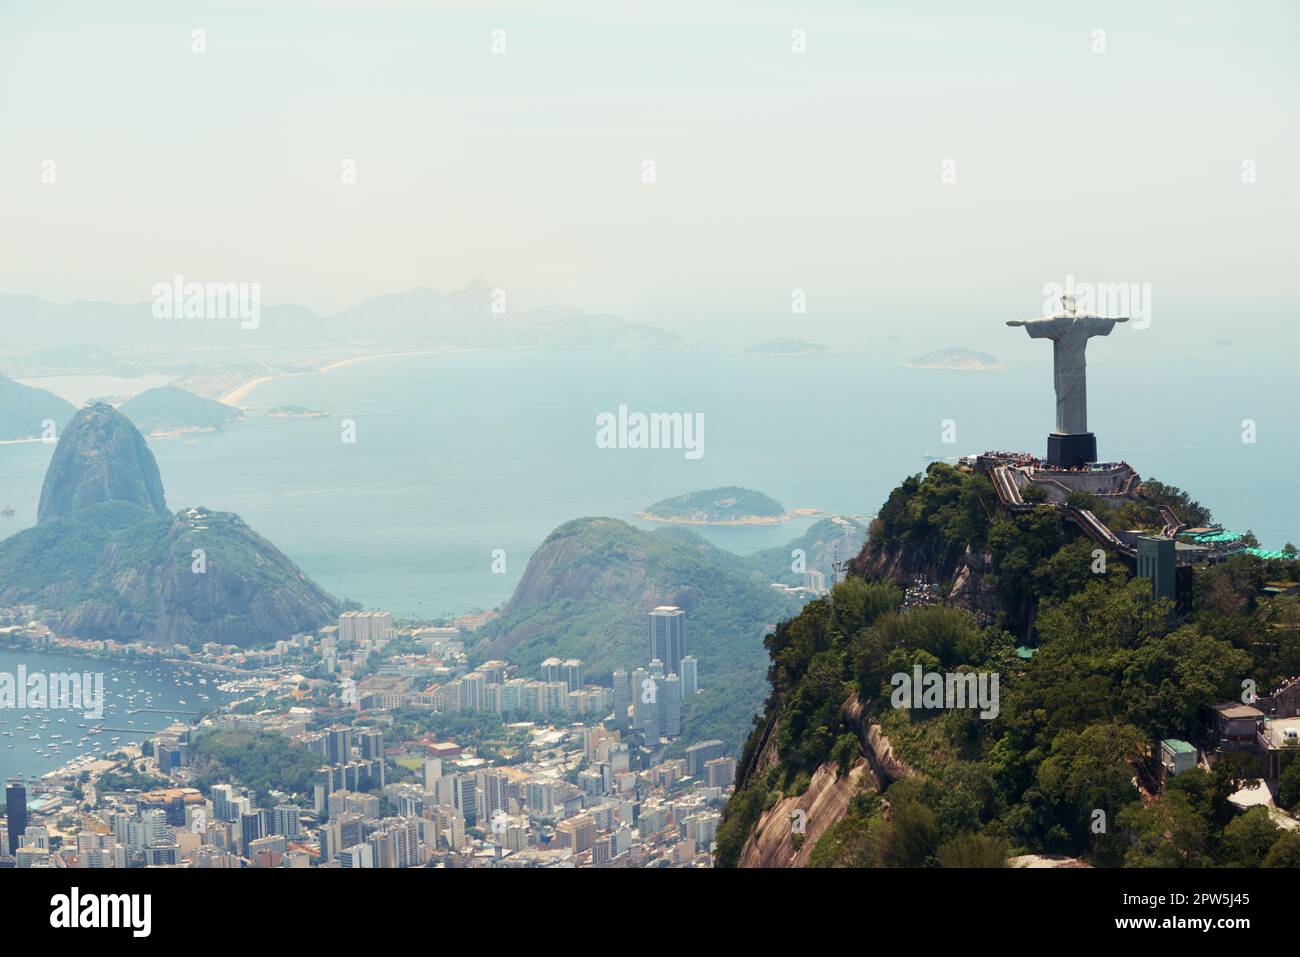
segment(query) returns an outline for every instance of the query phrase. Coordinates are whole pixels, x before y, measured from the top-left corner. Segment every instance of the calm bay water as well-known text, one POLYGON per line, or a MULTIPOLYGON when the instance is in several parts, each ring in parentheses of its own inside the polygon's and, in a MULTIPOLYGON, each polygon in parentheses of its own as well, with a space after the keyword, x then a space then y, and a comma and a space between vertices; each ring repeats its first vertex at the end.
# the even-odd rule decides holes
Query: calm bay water
MULTIPOLYGON (((497 605, 507 599, 533 551, 556 526, 579 516, 607 515, 625 519, 660 498, 718 485, 743 485, 771 495, 787 507, 811 506, 842 513, 872 514, 903 476, 924 470, 930 456, 958 455, 989 448, 1042 450, 1053 418, 1050 366, 1043 356, 992 373, 908 369, 894 356, 769 357, 711 352, 518 351, 461 352, 360 362, 327 373, 280 378, 251 392, 249 418, 226 433, 153 440, 172 509, 195 504, 237 512, 332 593, 399 613, 432 616, 497 605), (695 461, 674 450, 601 450, 595 444, 596 416, 624 404, 634 411, 704 413, 704 456, 695 461), (322 419, 271 419, 261 413, 276 405, 299 405, 329 413, 322 419), (356 421, 356 445, 341 442, 343 419, 356 421), (506 551, 506 574, 492 573, 493 550, 506 551), (946 419, 956 421, 957 443, 941 443, 946 419)), ((1288 358, 1218 352, 1198 361, 1126 360, 1117 350, 1089 369, 1090 420, 1103 457, 1127 460, 1143 474, 1185 487, 1230 528, 1252 528, 1269 547, 1300 539, 1300 512, 1293 506, 1294 475, 1300 465, 1288 358), (1242 444, 1241 421, 1255 419, 1259 441, 1242 444)), ((1 535, 32 524, 50 446, 0 446, 0 498, 19 512, 0 526, 1 535)), ((803 520, 782 526, 702 529, 713 542, 741 554, 786 543, 811 524, 803 520)))
POLYGON ((26 674, 77 674, 101 672, 104 676, 104 717, 86 717, 83 711, 43 708, 0 708, 0 776, 39 776, 60 767, 79 755, 94 753, 101 757, 124 744, 144 742, 150 732, 160 730, 179 720, 194 721, 194 716, 184 712, 205 711, 236 696, 218 692, 215 685, 222 679, 213 672, 161 662, 133 662, 0 648, 0 670, 17 679, 19 666, 26 668, 26 674), (103 730, 92 734, 95 726, 103 726, 103 730))

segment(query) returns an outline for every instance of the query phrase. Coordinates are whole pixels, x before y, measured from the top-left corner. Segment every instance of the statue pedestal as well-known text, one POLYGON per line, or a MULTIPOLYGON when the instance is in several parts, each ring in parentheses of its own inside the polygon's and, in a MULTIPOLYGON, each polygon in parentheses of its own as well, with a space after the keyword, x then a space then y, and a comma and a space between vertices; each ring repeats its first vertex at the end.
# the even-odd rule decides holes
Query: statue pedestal
POLYGON ((1092 432, 1072 434, 1051 433, 1048 437, 1047 461, 1049 465, 1065 468, 1073 467, 1097 461, 1096 440, 1092 432))

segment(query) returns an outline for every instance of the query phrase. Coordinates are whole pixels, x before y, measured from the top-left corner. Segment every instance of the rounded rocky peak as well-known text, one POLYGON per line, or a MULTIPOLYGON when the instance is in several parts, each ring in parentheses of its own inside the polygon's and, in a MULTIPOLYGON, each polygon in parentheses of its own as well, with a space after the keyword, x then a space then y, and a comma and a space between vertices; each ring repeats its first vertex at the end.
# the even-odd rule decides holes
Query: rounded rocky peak
POLYGON ((163 486, 157 463, 144 438, 132 423, 109 405, 99 402, 84 406, 68 424, 58 442, 45 477, 38 513, 38 522, 43 523, 65 517, 76 511, 107 501, 125 501, 162 515, 168 514, 163 486))

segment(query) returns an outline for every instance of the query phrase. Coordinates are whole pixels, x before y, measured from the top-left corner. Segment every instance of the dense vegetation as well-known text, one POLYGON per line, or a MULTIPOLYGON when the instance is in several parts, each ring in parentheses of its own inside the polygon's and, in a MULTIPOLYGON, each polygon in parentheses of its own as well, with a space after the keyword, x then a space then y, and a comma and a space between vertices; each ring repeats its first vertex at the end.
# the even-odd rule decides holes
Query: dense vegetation
MULTIPOLYGON (((1191 498, 1186 492, 1153 479, 1146 479, 1142 485, 1142 495, 1140 499, 1127 501, 1109 513, 1101 512, 1109 524, 1114 528, 1159 530, 1166 524, 1160 512, 1161 505, 1171 508, 1181 521, 1191 526, 1204 526, 1211 523, 1212 517, 1210 510, 1191 498)), ((1096 506, 1081 505, 1079 507, 1091 507, 1095 511, 1100 511, 1096 506)))
POLYGON ((206 793, 215 784, 233 781, 255 790, 259 806, 270 806, 269 793, 272 788, 294 795, 310 794, 314 774, 324 762, 321 756, 281 735, 263 731, 256 732, 227 729, 211 731, 196 736, 191 745, 190 760, 194 773, 193 785, 206 793))
POLYGON ((98 793, 121 792, 131 790, 144 791, 171 786, 171 782, 166 778, 146 773, 134 764, 127 764, 117 769, 108 771, 99 775, 95 783, 98 793))
POLYGON ((786 514, 784 507, 772 498, 754 490, 737 487, 719 487, 681 495, 656 502, 645 509, 646 515, 661 519, 687 521, 702 524, 735 522, 754 517, 779 518, 786 514))
MULTIPOLYGON (((1197 570, 1194 605, 1184 616, 1152 598, 1148 581, 1134 579, 1120 556, 1108 556, 1105 573, 1094 573, 1091 544, 1046 508, 1013 518, 996 507, 986 480, 941 464, 895 489, 873 529, 872 547, 905 547, 938 556, 971 548, 985 553, 993 571, 984 584, 998 596, 998 618, 983 627, 964 610, 933 605, 899 612, 900 597, 894 586, 851 579, 768 636, 770 693, 767 712, 746 745, 744 767, 771 721, 780 762, 748 780, 728 806, 718 838, 718 864, 733 865, 764 808, 806 788, 813 770, 830 761, 842 772, 856 756, 860 729, 844 718, 843 703, 855 692, 892 742, 895 753, 918 773, 889 785, 883 797, 865 790, 813 849, 811 863, 824 866, 991 866, 1013 853, 1059 853, 1110 866, 1300 865, 1300 837, 1277 828, 1263 808, 1240 814, 1226 798, 1260 771, 1248 754, 1224 757, 1210 773, 1198 769, 1173 777, 1158 799, 1153 750, 1167 736, 1211 746, 1201 709, 1215 701, 1239 698, 1247 678, 1263 690, 1300 671, 1300 602, 1262 593, 1263 582, 1297 577, 1295 563, 1263 562, 1247 555, 1197 570), (928 672, 991 672, 1000 677, 1000 714, 984 721, 975 710, 892 708, 890 677, 918 665, 928 672), (1014 649, 1027 638, 1038 645, 1028 661, 1014 649)), ((1278 803, 1300 802, 1300 761, 1284 772, 1278 803)), ((1162 486, 1160 494, 1194 517, 1201 514, 1183 492, 1162 486)))
POLYGON ((197 644, 208 640, 241 645, 266 644, 319 627, 339 612, 338 602, 309 580, 291 561, 234 515, 200 508, 173 515, 167 511, 163 485, 155 459, 135 425, 102 402, 81 410, 64 432, 53 454, 42 491, 38 525, 0 541, 0 607, 27 603, 62 612, 61 631, 83 638, 197 644))
POLYGON ((337 602, 302 574, 299 568, 234 514, 203 511, 203 520, 157 515, 133 503, 109 500, 34 526, 0 542, 0 606, 29 602, 64 611, 63 626, 80 637, 122 640, 166 640, 196 645, 209 639, 245 646, 275 641, 322 625, 339 610, 337 602), (194 573, 195 549, 203 550, 205 572, 194 573))
POLYGON ((657 604, 674 604, 686 609, 685 652, 698 658, 702 693, 683 703, 683 724, 690 741, 720 737, 733 752, 739 748, 746 727, 763 700, 763 630, 799 607, 750 573, 741 560, 682 527, 644 532, 614 518, 577 519, 556 529, 536 552, 504 613, 482 629, 480 642, 472 649, 475 660, 505 658, 519 663, 524 674, 535 673, 541 661, 550 656, 581 658, 589 679, 607 684, 614 669, 633 669, 649 662, 648 611, 657 604))
POLYGON ((855 519, 841 516, 819 519, 802 535, 782 546, 762 550, 740 559, 744 566, 751 569, 761 583, 778 582, 793 585, 804 585, 803 569, 822 571, 828 584, 833 581, 834 563, 837 559, 846 562, 856 556, 861 550, 866 538, 867 525, 855 519), (793 560, 796 550, 804 555, 803 568, 798 568, 793 560))
POLYGON ((919 549, 950 550, 969 546, 979 548, 985 545, 997 502, 992 485, 984 477, 935 462, 924 476, 911 476, 892 491, 879 511, 871 530, 871 545, 884 548, 906 545, 919 549))

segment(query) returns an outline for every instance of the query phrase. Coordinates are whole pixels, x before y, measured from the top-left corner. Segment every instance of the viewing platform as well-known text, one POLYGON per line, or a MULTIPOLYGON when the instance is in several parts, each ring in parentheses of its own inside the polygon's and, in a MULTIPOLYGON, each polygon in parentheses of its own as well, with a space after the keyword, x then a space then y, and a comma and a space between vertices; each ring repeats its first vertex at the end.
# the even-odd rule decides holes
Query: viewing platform
POLYGON ((1087 493, 1108 505, 1116 505, 1135 497, 1141 482, 1141 476, 1126 462, 1091 463, 1068 468, 1050 465, 1046 460, 1026 453, 1010 452, 986 452, 963 459, 964 463, 978 472, 991 475, 996 469, 1003 468, 1020 493, 1030 484, 1040 488, 1049 504, 1065 505, 1071 492, 1087 493))

